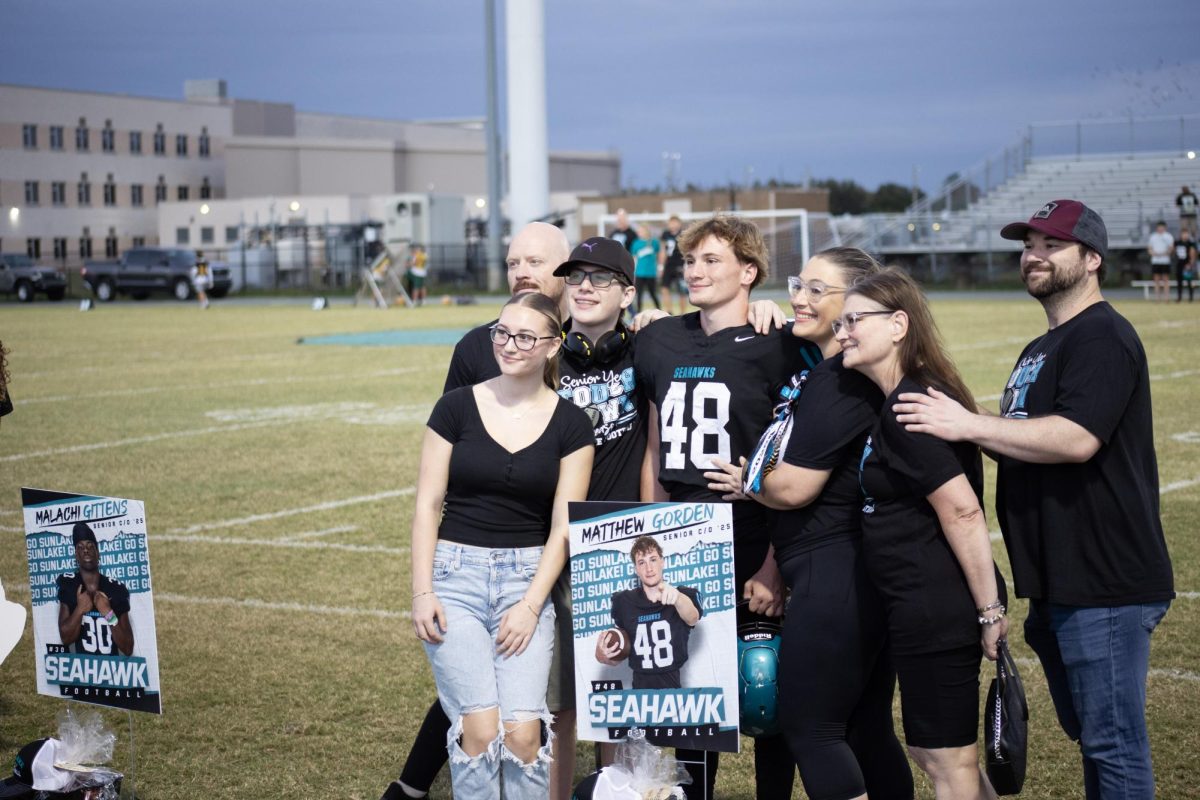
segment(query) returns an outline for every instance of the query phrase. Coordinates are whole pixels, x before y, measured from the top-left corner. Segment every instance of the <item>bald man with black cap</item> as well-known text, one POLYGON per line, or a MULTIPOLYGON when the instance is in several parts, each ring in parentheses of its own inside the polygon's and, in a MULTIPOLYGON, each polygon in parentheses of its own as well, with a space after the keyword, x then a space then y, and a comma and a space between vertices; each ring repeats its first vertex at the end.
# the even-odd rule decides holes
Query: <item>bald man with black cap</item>
POLYGON ((84 522, 77 522, 73 528, 72 539, 78 571, 58 576, 59 626, 61 641, 71 652, 98 655, 131 655, 134 647, 134 635, 129 621, 130 595, 124 584, 101 574, 99 570, 100 556, 96 537, 90 526, 84 522))

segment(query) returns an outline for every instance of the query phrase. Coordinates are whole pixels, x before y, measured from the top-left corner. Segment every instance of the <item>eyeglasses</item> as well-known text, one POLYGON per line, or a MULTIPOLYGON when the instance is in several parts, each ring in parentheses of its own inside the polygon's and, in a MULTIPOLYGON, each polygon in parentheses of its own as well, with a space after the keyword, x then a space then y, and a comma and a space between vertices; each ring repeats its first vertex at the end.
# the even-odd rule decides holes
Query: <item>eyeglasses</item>
POLYGON ((566 284, 575 286, 582 285, 585 279, 589 280, 595 289, 606 289, 620 279, 616 273, 606 270, 589 271, 581 269, 571 269, 564 278, 566 284))
POLYGON ((560 338, 556 336, 536 336, 526 333, 513 333, 497 325, 491 329, 490 338, 495 345, 505 347, 511 338, 518 350, 531 351, 539 341, 560 338))
POLYGON ((896 312, 892 310, 879 310, 875 311, 870 311, 852 312, 832 321, 831 326, 834 334, 837 335, 843 327, 848 333, 852 333, 861 319, 865 317, 877 315, 890 315, 896 312))
POLYGON ((846 291, 845 287, 831 286, 819 280, 805 281, 797 276, 789 276, 787 280, 790 295, 799 295, 802 291, 807 292, 810 303, 817 304, 827 295, 846 291))

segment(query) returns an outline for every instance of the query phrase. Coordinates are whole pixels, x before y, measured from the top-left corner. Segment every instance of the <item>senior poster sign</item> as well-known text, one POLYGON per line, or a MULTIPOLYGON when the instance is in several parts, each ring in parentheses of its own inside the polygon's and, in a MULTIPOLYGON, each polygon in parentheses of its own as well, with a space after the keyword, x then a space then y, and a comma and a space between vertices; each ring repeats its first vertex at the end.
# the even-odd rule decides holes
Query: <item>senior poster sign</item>
POLYGON ((22 492, 35 641, 38 693, 118 708, 161 713, 156 634, 147 545, 144 505, 141 501, 25 488, 22 492))
POLYGON ((578 727, 579 739, 598 741, 622 740, 631 727, 642 728, 654 744, 736 753, 738 746, 738 697, 732 515, 728 504, 680 503, 659 504, 582 502, 570 504, 570 565, 578 727))

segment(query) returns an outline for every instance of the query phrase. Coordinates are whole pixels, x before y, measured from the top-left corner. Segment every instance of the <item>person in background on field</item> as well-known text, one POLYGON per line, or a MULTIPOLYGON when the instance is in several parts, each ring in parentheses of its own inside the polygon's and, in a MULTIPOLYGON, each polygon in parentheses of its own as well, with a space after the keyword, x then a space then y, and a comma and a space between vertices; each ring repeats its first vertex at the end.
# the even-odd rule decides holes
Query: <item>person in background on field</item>
POLYGON ((500 376, 444 394, 433 407, 423 442, 412 527, 413 628, 429 656, 443 710, 453 724, 445 739, 455 797, 542 800, 548 798, 552 734, 546 696, 554 644, 555 611, 549 597, 567 559, 567 504, 586 498, 594 452, 592 424, 586 413, 556 393, 562 321, 556 301, 532 291, 515 297, 506 304, 490 335, 500 376))
POLYGON ((209 306, 207 290, 211 283, 210 267, 202 251, 198 250, 194 252, 196 259, 191 271, 191 279, 194 291, 201 308, 206 310, 209 306))
POLYGON ((1197 226, 1197 215, 1200 208, 1200 200, 1187 186, 1183 186, 1174 203, 1179 209, 1181 234, 1185 229, 1191 233, 1193 238, 1198 235, 1197 226))
POLYGON ((620 243, 628 250, 632 253, 634 243, 637 237, 636 233, 630 225, 627 212, 624 208, 619 208, 616 213, 616 227, 609 237, 620 243))
POLYGON ((662 309, 657 292, 657 281, 659 273, 659 241, 651 236, 648 226, 640 224, 637 229, 638 236, 631 249, 635 262, 635 283, 636 293, 635 308, 640 310, 648 307, 643 304, 644 293, 648 293, 656 308, 662 309))
POLYGON ((1175 243, 1175 272, 1177 283, 1177 302, 1181 302, 1185 283, 1187 287, 1189 302, 1194 302, 1194 284, 1196 280, 1197 260, 1197 245, 1191 232, 1186 228, 1181 230, 1180 237, 1175 243))
POLYGON ((666 228, 660 236, 661 246, 659 254, 661 289, 661 308, 670 312, 672 295, 676 298, 677 315, 685 313, 686 290, 682 289, 683 255, 677 245, 677 240, 682 228, 682 222, 676 214, 669 218, 666 228))
POLYGON ((425 248, 421 245, 413 245, 407 266, 406 278, 411 288, 410 293, 411 299, 416 306, 421 306, 426 296, 427 261, 428 257, 425 248))
POLYGON ((8 369, 7 360, 8 351, 5 348, 2 341, 0 341, 0 418, 9 414, 13 411, 13 406, 8 387, 10 376, 8 369))
POLYGON ((1174 244, 1174 240, 1169 232, 1165 221, 1159 221, 1156 225, 1155 232, 1150 235, 1147 250, 1150 257, 1154 295, 1154 299, 1158 301, 1168 301, 1170 276, 1174 244))
POLYGON ((1022 350, 1002 395, 999 417, 953 401, 934 390, 901 395, 894 409, 898 421, 911 429, 951 441, 972 441, 998 459, 997 515, 1012 566, 1017 596, 1030 598, 1024 638, 1040 659, 1061 728, 1080 745, 1086 798, 1153 798, 1155 789, 1145 711, 1151 635, 1174 599, 1173 573, 1160 515, 1160 493, 1147 356, 1135 329, 1101 296, 1108 231, 1100 215, 1076 200, 1058 200, 1047 204, 1026 222, 1014 222, 1002 228, 1001 237, 1025 242, 1020 271, 1029 293, 1042 304, 1049 328, 1022 350))

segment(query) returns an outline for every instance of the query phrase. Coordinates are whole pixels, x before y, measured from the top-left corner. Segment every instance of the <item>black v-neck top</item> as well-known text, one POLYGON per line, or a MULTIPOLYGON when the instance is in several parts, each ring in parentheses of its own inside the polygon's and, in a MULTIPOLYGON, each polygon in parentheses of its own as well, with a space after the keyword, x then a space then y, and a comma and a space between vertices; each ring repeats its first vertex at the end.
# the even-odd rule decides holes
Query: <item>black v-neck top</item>
POLYGON ((509 452, 487 433, 471 385, 444 394, 436 403, 427 426, 453 446, 443 518, 439 529, 439 539, 488 548, 530 547, 545 545, 550 527, 561 459, 583 447, 593 445, 592 425, 586 414, 572 403, 561 398, 541 435, 531 444, 515 452, 509 452))

